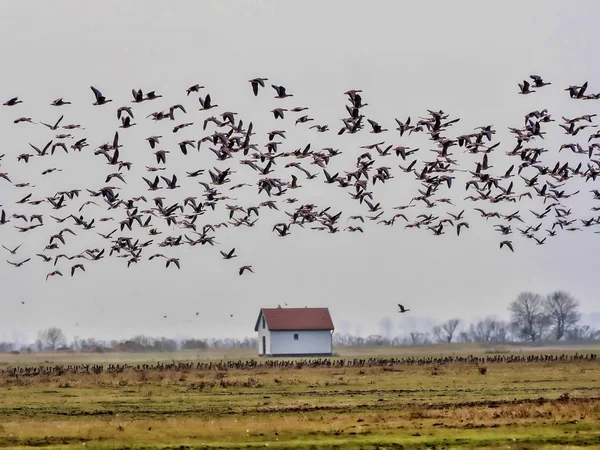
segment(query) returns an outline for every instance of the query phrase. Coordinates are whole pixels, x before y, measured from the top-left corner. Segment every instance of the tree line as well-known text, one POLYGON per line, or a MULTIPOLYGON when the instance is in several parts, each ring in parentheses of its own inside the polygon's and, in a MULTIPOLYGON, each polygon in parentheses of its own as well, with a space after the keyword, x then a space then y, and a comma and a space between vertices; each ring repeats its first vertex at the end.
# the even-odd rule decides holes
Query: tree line
MULTIPOLYGON (((428 331, 415 331, 392 337, 393 324, 390 318, 384 318, 381 324, 386 335, 373 334, 365 337, 336 332, 333 336, 333 346, 423 345, 437 343, 493 343, 526 342, 536 343, 558 341, 600 341, 600 331, 587 325, 582 325, 578 301, 565 291, 556 291, 544 296, 533 292, 522 292, 507 306, 511 319, 507 321, 490 317, 468 324, 457 318, 453 318, 433 327, 428 331)), ((0 352, 33 351, 132 352, 173 352, 179 350, 185 350, 218 348, 258 348, 258 340, 254 337, 247 337, 243 339, 227 338, 221 339, 191 339, 177 340, 164 337, 135 336, 129 339, 104 341, 91 338, 84 339, 76 337, 69 341, 61 329, 52 327, 39 332, 34 346, 22 346, 9 342, 0 342, 0 352)))
POLYGON ((19 345, 9 342, 0 342, 0 352, 67 351, 95 352, 99 353, 106 352, 172 352, 180 350, 232 348, 258 348, 258 338, 248 337, 241 339, 230 338, 220 339, 215 338, 209 339, 187 339, 179 340, 163 337, 154 337, 139 335, 123 340, 100 340, 92 338, 84 338, 74 337, 70 342, 62 329, 55 327, 51 327, 39 332, 34 345, 19 345))
POLYGON ((335 333, 333 344, 337 346, 418 345, 459 342, 460 343, 481 343, 528 342, 535 343, 557 341, 589 341, 600 340, 600 330, 581 324, 580 303, 567 292, 558 290, 545 296, 532 292, 522 292, 507 306, 511 318, 507 321, 492 317, 488 317, 471 324, 465 324, 460 318, 453 318, 433 327, 430 331, 414 331, 402 336, 389 337, 392 326, 390 318, 383 318, 381 325, 387 335, 371 335, 364 337, 347 334, 335 333))

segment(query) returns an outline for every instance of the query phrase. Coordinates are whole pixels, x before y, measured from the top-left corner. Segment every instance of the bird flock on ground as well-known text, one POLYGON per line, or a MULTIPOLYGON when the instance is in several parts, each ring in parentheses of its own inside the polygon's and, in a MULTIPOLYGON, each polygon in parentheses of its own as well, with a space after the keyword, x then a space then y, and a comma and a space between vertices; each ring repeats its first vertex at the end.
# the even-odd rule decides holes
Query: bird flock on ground
MULTIPOLYGON (((234 246, 225 246, 216 240, 219 228, 256 227, 265 207, 280 216, 268 226, 275 236, 285 238, 302 229, 329 233, 366 232, 368 224, 416 230, 433 236, 450 235, 462 238, 472 227, 471 215, 481 216, 499 236, 499 249, 514 252, 517 246, 511 235, 520 235, 540 246, 561 232, 577 232, 600 224, 596 206, 588 217, 575 217, 567 200, 577 195, 589 195, 591 200, 600 200, 600 190, 571 188, 574 179, 594 182, 600 173, 600 132, 592 114, 554 120, 547 109, 527 113, 521 126, 507 128, 516 140, 504 153, 515 160, 504 168, 492 165, 494 153, 500 150, 500 142, 493 142, 497 129, 486 123, 466 134, 450 135, 451 128, 460 120, 443 111, 428 110, 423 116, 382 121, 371 113, 360 89, 346 91, 340 128, 320 122, 307 106, 296 106, 294 94, 263 77, 249 80, 250 96, 274 94, 272 116, 282 126, 264 133, 256 133, 252 122, 213 102, 207 88, 198 84, 182 90, 181 100, 169 103, 154 91, 132 90, 132 99, 116 100, 92 85, 88 107, 104 108, 103 113, 117 121, 108 142, 89 142, 85 132, 90 126, 70 122, 75 105, 61 97, 49 103, 57 110, 56 118, 45 122, 28 116, 29 104, 16 96, 4 102, 0 114, 2 126, 22 127, 23 144, 0 154, 0 190, 4 204, 0 205, 0 238, 7 253, 7 263, 19 269, 36 259, 47 264, 44 277, 73 276, 101 259, 111 257, 123 258, 127 268, 144 260, 162 260, 167 269, 182 268, 175 247, 217 246, 223 260, 242 259, 234 246), (99 168, 89 174, 87 187, 41 193, 34 189, 40 177, 57 177, 57 183, 63 179, 56 157, 64 152, 71 157, 83 152, 93 154, 99 168), (318 188, 318 200, 327 199, 326 189, 345 189, 357 208, 346 216, 336 206, 301 202, 293 195, 309 182, 318 188), (415 179, 417 187, 412 198, 401 205, 385 205, 377 196, 395 178, 415 179), (338 136, 371 133, 372 144, 351 146, 317 148, 310 144, 312 133, 327 133, 337 140, 338 136), (25 235, 45 233, 48 242, 34 254, 22 255, 21 243, 5 241, 7 226, 25 235), (123 133, 145 120, 157 131, 135 146, 122 144, 123 133), (85 233, 100 236, 104 245, 71 253, 65 249, 85 233), (545 128, 557 125, 563 129, 566 142, 558 148, 544 148, 545 128), (28 127, 47 127, 49 137, 43 142, 28 142, 28 127), (186 159, 187 173, 174 173, 168 165, 174 154, 186 159), (255 191, 254 204, 236 204, 235 193, 242 189, 255 191), (304 144, 296 150, 285 144, 290 129, 303 135, 304 144), (353 155, 354 166, 337 167, 336 158, 343 154, 353 155), (418 134, 427 136, 429 149, 408 144, 418 134), (582 158, 575 164, 559 160, 563 150, 582 158), (500 203, 514 204, 514 211, 504 215, 497 210, 500 203), (199 167, 198 155, 209 155, 215 163, 199 167), (42 172, 27 171, 33 160, 44 163, 42 172), (10 158, 19 170, 1 169, 10 158), (122 196, 124 185, 138 194, 122 196), (583 144, 575 141, 585 133, 583 144), (137 168, 144 176, 133 176, 137 168), (477 204, 468 208, 467 200, 477 204)), ((555 86, 533 74, 520 84, 516 94, 532 95, 555 86)), ((572 100, 599 100, 600 94, 588 93, 588 82, 564 88, 572 100)), ((249 261, 234 267, 237 274, 255 273, 249 261)))
POLYGON ((47 375, 53 375, 57 376, 78 374, 127 373, 145 371, 211 371, 215 372, 227 370, 279 369, 284 368, 289 369, 345 367, 349 368, 411 366, 438 366, 450 364, 479 364, 505 364, 540 363, 545 364, 571 362, 598 361, 598 353, 577 353, 571 354, 498 354, 481 356, 475 355, 458 355, 417 357, 413 356, 396 358, 392 357, 346 358, 265 359, 261 360, 252 359, 240 360, 219 360, 203 362, 158 362, 154 364, 121 364, 117 363, 105 364, 40 365, 12 366, 0 370, 0 376, 17 377, 35 377, 47 375))

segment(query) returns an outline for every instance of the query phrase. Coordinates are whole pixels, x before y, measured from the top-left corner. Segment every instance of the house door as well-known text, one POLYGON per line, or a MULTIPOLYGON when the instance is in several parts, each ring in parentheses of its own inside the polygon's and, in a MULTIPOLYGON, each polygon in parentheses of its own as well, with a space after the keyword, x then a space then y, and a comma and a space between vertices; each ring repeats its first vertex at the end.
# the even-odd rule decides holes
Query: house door
POLYGON ((265 355, 266 355, 266 336, 263 336, 262 339, 262 354, 265 355))

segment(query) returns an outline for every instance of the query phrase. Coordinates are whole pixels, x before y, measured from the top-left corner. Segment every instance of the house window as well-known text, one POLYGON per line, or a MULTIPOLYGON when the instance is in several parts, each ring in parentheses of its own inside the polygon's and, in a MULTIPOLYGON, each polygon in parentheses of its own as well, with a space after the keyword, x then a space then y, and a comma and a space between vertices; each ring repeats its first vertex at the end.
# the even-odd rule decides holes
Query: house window
POLYGON ((262 327, 263 329, 266 328, 265 322, 265 318, 263 315, 262 320, 262 327))
POLYGON ((296 332, 296 334, 294 334, 294 340, 299 340, 299 336, 296 332))

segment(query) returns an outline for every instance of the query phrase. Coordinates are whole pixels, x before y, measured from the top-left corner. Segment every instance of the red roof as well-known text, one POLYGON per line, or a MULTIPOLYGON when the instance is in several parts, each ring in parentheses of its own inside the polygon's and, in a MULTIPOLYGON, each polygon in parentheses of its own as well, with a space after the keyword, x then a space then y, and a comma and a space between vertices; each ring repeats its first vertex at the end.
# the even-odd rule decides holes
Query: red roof
POLYGON ((334 326, 328 308, 262 308, 255 327, 255 331, 258 331, 261 314, 265 316, 267 328, 271 330, 333 330, 334 326))

